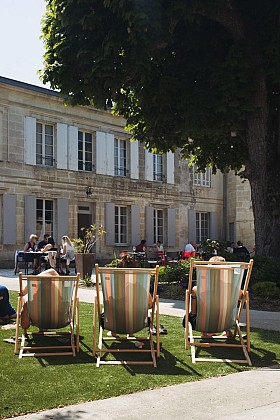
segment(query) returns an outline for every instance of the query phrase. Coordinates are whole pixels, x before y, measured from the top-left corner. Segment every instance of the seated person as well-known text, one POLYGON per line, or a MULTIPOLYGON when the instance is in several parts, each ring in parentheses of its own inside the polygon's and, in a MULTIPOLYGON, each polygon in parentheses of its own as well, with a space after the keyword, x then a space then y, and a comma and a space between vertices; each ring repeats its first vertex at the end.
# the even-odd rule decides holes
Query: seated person
POLYGON ((40 250, 41 251, 49 242, 48 243, 49 234, 44 234, 43 240, 39 242, 37 247, 39 251, 40 250))
POLYGON ((9 294, 8 289, 4 286, 0 285, 0 318, 3 319, 12 319, 17 317, 16 312, 12 305, 10 303, 9 298, 9 294))
POLYGON ((140 245, 139 243, 136 247, 136 252, 145 252, 147 247, 147 243, 145 239, 141 240, 140 245))
POLYGON ((195 245, 193 241, 190 241, 190 243, 187 243, 185 246, 184 252, 182 254, 182 258, 188 258, 192 256, 194 257, 195 255, 195 245))
POLYGON ((75 259, 75 250, 71 241, 69 237, 65 235, 61 238, 62 247, 61 252, 62 254, 60 260, 61 263, 60 268, 61 272, 60 270, 61 275, 65 274, 63 270, 65 267, 66 272, 66 276, 70 274, 70 262, 75 259))
MULTIPOLYGON (((197 286, 193 286, 191 293, 191 310, 189 314, 189 321, 193 329, 195 329, 196 325, 197 301, 196 303, 197 295, 197 286)), ((219 256, 214 256, 209 259, 209 261, 214 261, 221 262, 226 260, 223 257, 219 256)), ((221 334, 228 338, 232 338, 234 336, 233 335, 230 329, 226 330, 221 334)), ((206 333, 202 332, 202 336, 206 338, 211 337, 216 334, 214 333, 206 333)), ((183 322, 183 326, 185 329, 185 317, 184 315, 183 322)), ((242 291, 240 291, 240 299, 242 296, 242 291)))
POLYGON ((155 247, 155 251, 157 256, 158 261, 162 263, 163 266, 164 264, 164 251, 163 244, 159 241, 158 240, 155 247))
MULTIPOLYGON (((29 238, 29 240, 25 245, 23 251, 26 252, 35 252, 37 251, 36 242, 38 239, 37 235, 33 234, 31 234, 29 238)), ((39 273, 40 265, 40 258, 35 258, 34 256, 33 263, 34 263, 33 270, 33 274, 35 275, 39 273)))
POLYGON ((247 248, 244 246, 243 245, 241 241, 237 241, 237 246, 238 247, 234 248, 233 252, 239 256, 241 260, 245 260, 250 258, 250 254, 247 248))
MULTIPOLYGON (((31 323, 31 321, 29 317, 27 306, 27 302, 25 302, 22 309, 21 316, 21 325, 24 331, 28 329, 31 323)), ((37 276, 44 277, 50 277, 50 281, 52 277, 57 277, 59 276, 57 272, 53 269, 52 268, 42 272, 37 276)), ((28 292, 28 290, 27 285, 23 290, 21 294, 19 291, 19 296, 25 296, 28 292)))

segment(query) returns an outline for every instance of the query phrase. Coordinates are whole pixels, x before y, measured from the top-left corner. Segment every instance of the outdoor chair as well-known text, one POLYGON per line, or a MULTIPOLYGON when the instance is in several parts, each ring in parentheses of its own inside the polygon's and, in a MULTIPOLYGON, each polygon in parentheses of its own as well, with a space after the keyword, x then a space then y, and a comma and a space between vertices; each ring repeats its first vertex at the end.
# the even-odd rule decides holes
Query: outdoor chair
POLYGON ((97 368, 102 364, 115 364, 152 365, 156 368, 156 357, 160 357, 159 304, 159 299, 157 294, 158 276, 159 267, 157 265, 155 269, 143 268, 110 268, 100 267, 96 263, 96 289, 97 293, 94 304, 94 324, 93 347, 93 354, 97 359, 97 368), (119 359, 121 353, 142 354, 138 360, 102 360, 101 357, 107 353, 117 354, 119 359), (148 306, 150 294, 150 284, 152 275, 154 275, 154 281, 150 322, 148 328, 148 333, 144 336, 135 335, 147 326, 146 321, 148 318, 148 306), (103 298, 104 313, 102 313, 101 304, 100 288, 99 284, 100 282, 103 298), (151 360, 143 360, 143 354, 149 353, 151 356, 151 360), (153 340, 153 326, 156 325, 155 346, 153 340), (104 329, 111 331, 111 336, 104 335, 104 329), (99 331, 98 344, 96 339, 99 331), (107 345, 110 340, 112 346, 107 345))
POLYGON ((72 276, 63 276, 53 277, 30 275, 24 275, 19 272, 19 284, 20 292, 23 292, 23 280, 27 281, 28 292, 27 296, 27 304, 28 314, 32 325, 39 328, 39 332, 34 332, 22 331, 21 341, 19 344, 20 319, 22 310, 24 303, 24 297, 19 295, 17 309, 15 349, 15 353, 19 353, 19 358, 26 356, 64 356, 69 355, 76 356, 76 352, 79 352, 79 301, 77 295, 80 275, 72 276), (64 327, 70 327, 67 332, 64 327))
POLYGON ((186 321, 190 310, 190 304, 191 292, 193 284, 194 270, 196 271, 197 298, 196 330, 202 332, 215 335, 211 337, 203 335, 193 335, 193 330, 190 322, 185 322, 185 349, 191 348, 192 362, 205 361, 246 363, 251 366, 251 361, 249 356, 250 348, 250 331, 249 298, 248 286, 253 266, 253 259, 249 263, 241 262, 223 262, 195 261, 192 257, 190 265, 189 283, 186 292, 186 321), (209 348, 211 347, 218 347, 228 350, 228 348, 239 348, 243 350, 244 355, 243 359, 200 357, 196 355, 200 348, 209 348), (246 336, 242 335, 240 324, 240 317, 245 304, 246 311, 246 336), (222 334, 218 335, 216 333, 231 329, 229 328, 234 328, 233 338, 228 338, 222 334))

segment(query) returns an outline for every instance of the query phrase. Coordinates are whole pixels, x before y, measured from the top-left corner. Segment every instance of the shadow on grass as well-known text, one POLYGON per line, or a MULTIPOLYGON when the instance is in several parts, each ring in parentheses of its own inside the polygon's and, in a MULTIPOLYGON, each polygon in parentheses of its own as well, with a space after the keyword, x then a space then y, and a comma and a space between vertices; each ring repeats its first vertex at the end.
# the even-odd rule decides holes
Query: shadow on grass
MULTIPOLYGON (((124 364, 122 365, 131 376, 135 376, 137 374, 151 374, 154 376, 165 375, 197 375, 198 378, 203 376, 193 367, 196 365, 189 365, 168 351, 161 343, 160 356, 157 360, 157 367, 155 368, 151 365, 134 365, 124 364)), ((149 362, 153 360, 149 353, 121 353, 110 353, 110 349, 116 350, 117 349, 124 349, 129 347, 123 343, 112 343, 109 347, 106 342, 104 344, 108 349, 108 353, 103 354, 102 361, 124 361, 128 362, 136 359, 141 362, 149 362), (125 357, 121 357, 122 354, 125 354, 125 357)), ((133 343, 130 347, 132 351, 135 349, 133 343)))

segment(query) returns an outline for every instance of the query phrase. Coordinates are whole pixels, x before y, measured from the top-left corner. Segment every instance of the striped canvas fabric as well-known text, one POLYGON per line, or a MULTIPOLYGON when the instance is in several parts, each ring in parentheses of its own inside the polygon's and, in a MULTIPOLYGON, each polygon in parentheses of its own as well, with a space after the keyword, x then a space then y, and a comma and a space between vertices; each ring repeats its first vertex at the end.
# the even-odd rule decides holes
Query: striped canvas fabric
POLYGON ((47 277, 36 277, 38 278, 27 279, 28 289, 28 304, 27 302, 29 316, 33 325, 34 325, 41 329, 56 329, 65 327, 70 323, 72 311, 72 298, 75 281, 67 280, 63 280, 47 277))
POLYGON ((144 328, 147 315, 148 305, 148 301, 150 286, 150 272, 136 272, 127 268, 124 270, 119 269, 108 271, 104 271, 100 272, 104 306, 105 328, 115 333, 132 334, 144 328))
POLYGON ((230 328, 234 325, 237 312, 237 304, 244 272, 244 269, 239 266, 226 266, 221 265, 217 266, 196 266, 197 286, 197 315, 196 330, 210 333, 222 331, 230 328))

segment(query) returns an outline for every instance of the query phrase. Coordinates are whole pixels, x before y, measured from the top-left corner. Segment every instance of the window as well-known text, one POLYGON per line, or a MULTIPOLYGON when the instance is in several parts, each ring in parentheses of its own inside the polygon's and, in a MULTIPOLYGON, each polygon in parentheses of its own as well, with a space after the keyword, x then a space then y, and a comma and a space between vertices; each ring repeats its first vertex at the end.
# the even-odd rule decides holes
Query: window
POLYGON ((196 213, 196 243, 199 243, 208 238, 209 238, 209 213, 203 212, 199 213, 196 213))
POLYGON ((39 164, 49 166, 53 166, 54 158, 54 145, 53 126, 45 124, 36 123, 36 163, 39 164))
POLYGON ((124 140, 120 140, 116 138, 114 140, 114 175, 117 176, 121 176, 125 177, 127 173, 127 142, 124 140))
POLYGON ((159 154, 153 154, 153 180, 162 182, 163 180, 163 156, 159 154))
POLYGON ((211 172, 210 168, 205 168, 207 169, 203 172, 196 173, 196 172, 198 169, 199 168, 195 165, 193 168, 193 181, 194 185, 198 186, 211 187, 211 172))
POLYGON ((163 210, 158 209, 154 209, 154 242, 155 244, 158 240, 159 241, 162 243, 164 242, 163 233, 164 219, 164 215, 163 210))
POLYGON ((78 131, 78 170, 92 172, 93 168, 93 153, 92 134, 90 133, 78 131))
POLYGON ((48 234, 53 237, 54 225, 54 218, 53 201, 49 200, 37 199, 36 202, 36 235, 39 237, 43 237, 44 234, 48 234))
POLYGON ((121 206, 115 206, 115 244, 120 244, 124 245, 127 244, 127 207, 121 206))

